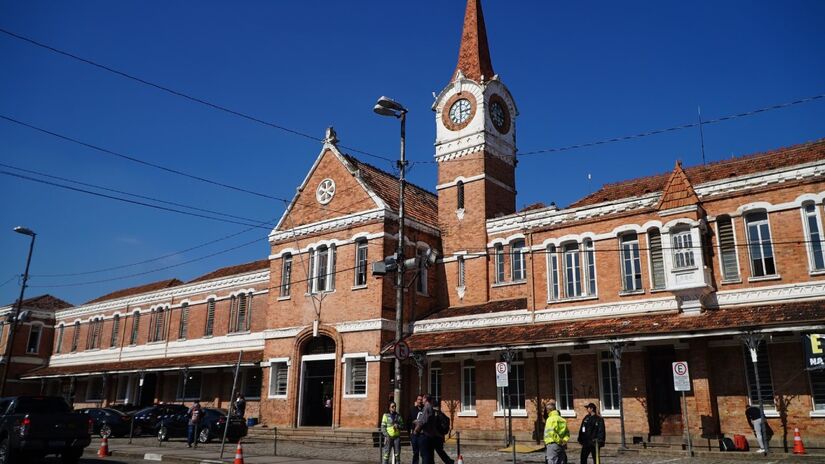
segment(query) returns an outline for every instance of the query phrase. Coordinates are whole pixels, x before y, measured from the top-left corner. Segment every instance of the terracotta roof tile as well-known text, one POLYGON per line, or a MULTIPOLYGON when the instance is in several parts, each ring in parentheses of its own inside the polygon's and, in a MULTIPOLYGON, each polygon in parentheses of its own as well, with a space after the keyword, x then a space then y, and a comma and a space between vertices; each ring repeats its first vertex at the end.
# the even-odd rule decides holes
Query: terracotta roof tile
MULTIPOLYGON (((771 170, 825 159, 825 138, 815 141, 762 153, 758 153, 688 168, 684 170, 686 177, 694 186, 709 182, 771 170)), ((599 203, 618 200, 663 191, 671 174, 657 175, 604 185, 601 189, 571 204, 571 208, 593 205, 599 203)))
MULTIPOLYGON (((63 300, 48 294, 44 294, 36 297, 29 298, 23 301, 22 307, 25 308, 36 309, 44 311, 53 311, 72 307, 73 305, 63 300)), ((8 305, 10 306, 17 302, 16 301, 8 305)))
POLYGON ((519 298, 517 299, 503 300, 493 301, 481 304, 464 306, 456 306, 440 310, 436 313, 432 314, 425 318, 426 320, 482 314, 523 309, 527 307, 527 298, 519 298))
POLYGON ((189 281, 186 283, 191 283, 209 280, 240 274, 257 271, 269 268, 270 261, 267 259, 242 264, 230 266, 218 269, 189 281))
POLYGON ((476 348, 494 346, 515 346, 519 345, 577 341, 623 337, 680 333, 697 333, 714 330, 740 330, 746 328, 806 325, 825 322, 824 301, 806 301, 792 303, 712 309, 706 311, 700 315, 685 315, 677 313, 655 314, 524 325, 414 334, 407 341, 412 350, 427 350, 457 348, 476 348))
POLYGON ((175 278, 142 285, 125 289, 118 290, 89 301, 85 304, 90 304, 130 296, 159 290, 174 287, 183 284, 183 282, 175 278))
MULTIPOLYGON (((28 372, 22 377, 34 377, 91 373, 126 371, 149 369, 167 368, 172 369, 186 367, 221 365, 234 365, 238 359, 238 352, 228 352, 197 356, 178 356, 139 360, 77 365, 43 367, 28 372)), ((249 351, 242 354, 242 362, 246 363, 263 361, 263 351, 249 351)))
POLYGON ((677 162, 673 172, 668 179, 663 190, 663 193, 658 205, 657 209, 664 210, 698 204, 699 200, 690 181, 681 166, 681 162, 677 162))
MULTIPOLYGON (((360 175, 363 181, 394 211, 398 211, 399 197, 399 183, 398 178, 380 169, 359 160, 350 155, 343 155, 356 169, 360 170, 360 175)), ((410 218, 433 227, 437 227, 438 221, 437 196, 433 193, 417 185, 407 182, 405 192, 405 212, 410 218)))
POLYGON ((494 75, 489 49, 485 24, 480 0, 468 0, 466 8, 457 67, 453 75, 453 81, 460 70, 465 77, 481 83, 481 76, 484 76, 485 80, 490 80, 494 75))

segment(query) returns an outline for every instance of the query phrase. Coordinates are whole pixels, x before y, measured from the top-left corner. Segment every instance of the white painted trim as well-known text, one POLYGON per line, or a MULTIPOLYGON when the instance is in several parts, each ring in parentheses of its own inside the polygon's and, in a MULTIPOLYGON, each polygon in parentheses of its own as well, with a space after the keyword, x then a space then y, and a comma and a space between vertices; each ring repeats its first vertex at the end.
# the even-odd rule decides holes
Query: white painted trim
POLYGON ((335 353, 321 353, 323 354, 318 354, 302 355, 301 358, 302 362, 305 361, 331 360, 335 360, 336 356, 335 353))

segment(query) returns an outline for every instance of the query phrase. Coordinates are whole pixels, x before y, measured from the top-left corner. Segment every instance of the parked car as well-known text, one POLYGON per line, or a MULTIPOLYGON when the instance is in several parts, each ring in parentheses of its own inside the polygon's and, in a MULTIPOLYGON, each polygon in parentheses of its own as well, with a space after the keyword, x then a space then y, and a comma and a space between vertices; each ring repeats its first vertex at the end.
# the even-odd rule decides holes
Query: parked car
POLYGON ((134 423, 133 435, 136 436, 146 433, 152 433, 157 431, 159 421, 170 416, 184 414, 188 411, 188 407, 180 404, 159 404, 139 410, 132 415, 134 423))
POLYGON ((93 434, 97 434, 102 438, 126 436, 129 434, 132 417, 124 412, 109 408, 85 408, 76 411, 87 415, 93 420, 93 434))
MULTIPOLYGON (((214 439, 221 439, 228 422, 227 441, 235 441, 247 435, 248 429, 246 422, 241 416, 234 416, 227 418, 226 409, 204 408, 197 438, 199 443, 207 443, 214 439)), ((189 417, 185 413, 165 417, 157 423, 156 434, 159 440, 165 441, 171 438, 187 437, 189 417)))
POLYGON ((88 416, 74 412, 63 398, 48 396, 20 396, 0 398, 0 464, 8 464, 28 462, 38 460, 47 455, 55 454, 60 455, 64 464, 74 464, 79 462, 85 448, 90 444, 92 423, 88 416))
POLYGON ((117 411, 125 413, 130 414, 142 409, 140 406, 130 403, 121 403, 119 404, 113 404, 108 406, 108 408, 117 410, 117 411))

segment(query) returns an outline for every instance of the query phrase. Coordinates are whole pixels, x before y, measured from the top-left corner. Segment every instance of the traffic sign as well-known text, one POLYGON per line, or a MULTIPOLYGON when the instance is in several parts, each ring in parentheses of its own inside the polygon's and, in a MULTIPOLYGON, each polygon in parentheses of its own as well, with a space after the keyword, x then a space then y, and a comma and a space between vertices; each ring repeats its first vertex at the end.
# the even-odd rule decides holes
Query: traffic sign
POLYGON ((410 357, 410 349, 407 343, 402 340, 395 344, 394 350, 394 354, 397 359, 403 361, 410 357))
POLYGON ((506 362, 497 362, 495 366, 496 374, 496 387, 509 387, 508 366, 506 362))
POLYGON ((688 367, 688 363, 683 361, 672 362, 672 367, 675 391, 691 391, 689 372, 688 367))

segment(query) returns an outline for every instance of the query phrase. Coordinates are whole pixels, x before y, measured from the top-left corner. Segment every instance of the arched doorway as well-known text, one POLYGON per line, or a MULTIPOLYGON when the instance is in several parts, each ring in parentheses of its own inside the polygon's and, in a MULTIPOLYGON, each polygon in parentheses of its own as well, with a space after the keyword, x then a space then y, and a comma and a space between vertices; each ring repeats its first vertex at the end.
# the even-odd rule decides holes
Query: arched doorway
POLYGON ((332 411, 335 380, 335 343, 331 338, 322 335, 308 340, 302 349, 301 368, 301 378, 299 408, 299 426, 332 426, 332 411))

